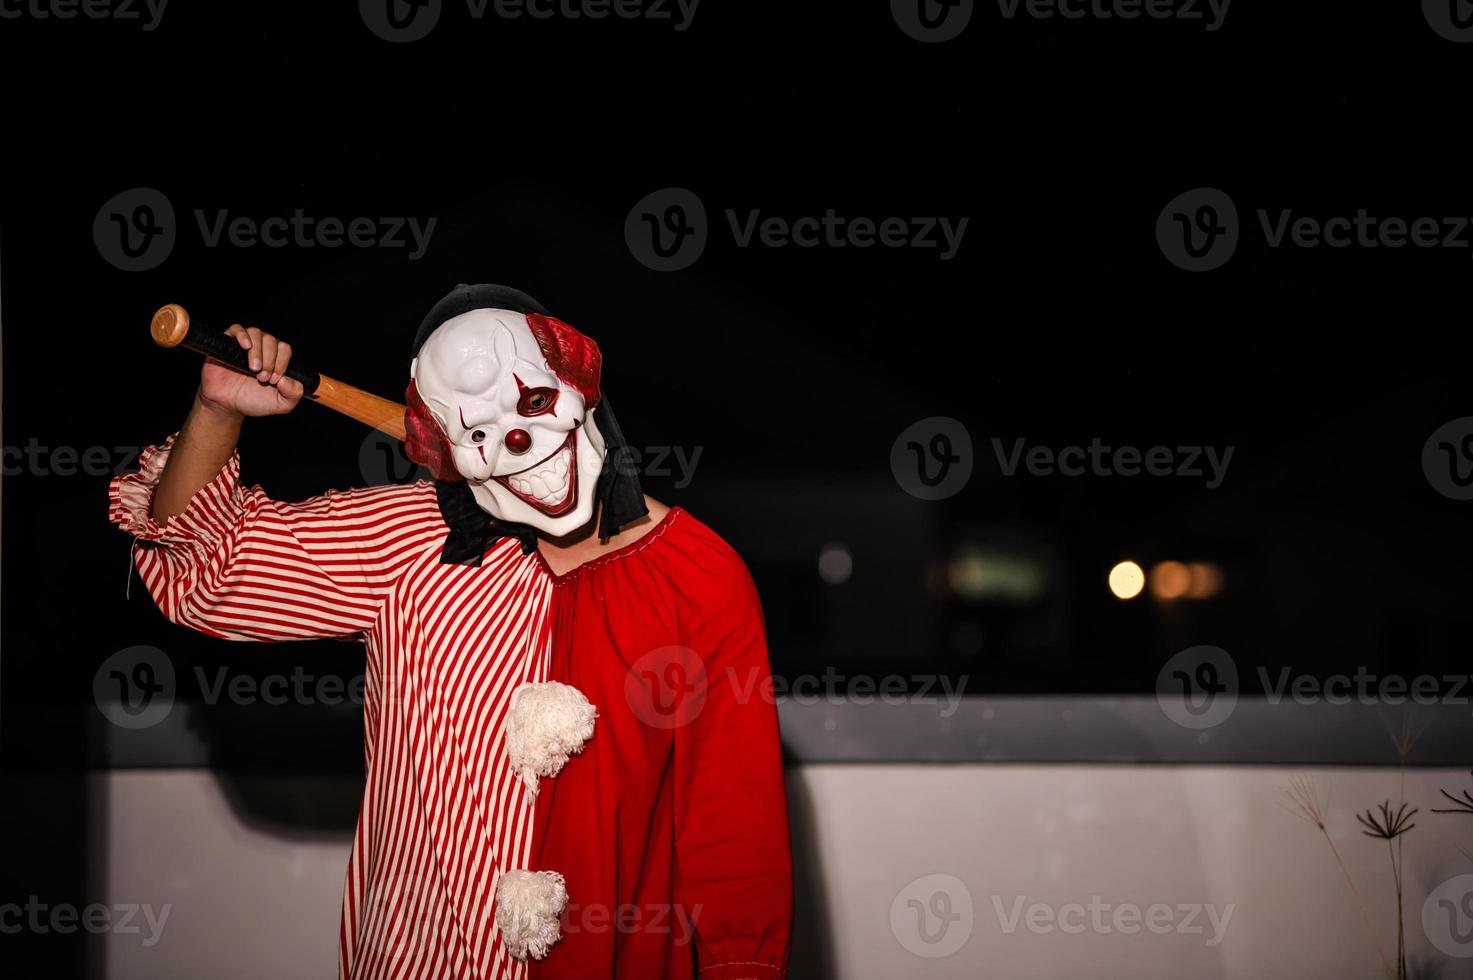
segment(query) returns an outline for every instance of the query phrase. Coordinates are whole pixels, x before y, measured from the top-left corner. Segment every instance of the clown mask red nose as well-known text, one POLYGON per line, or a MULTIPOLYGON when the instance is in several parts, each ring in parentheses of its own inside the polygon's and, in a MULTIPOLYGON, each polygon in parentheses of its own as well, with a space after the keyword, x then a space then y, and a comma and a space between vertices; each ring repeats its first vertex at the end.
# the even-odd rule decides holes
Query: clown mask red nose
POLYGON ((464 478, 481 508, 499 520, 525 524, 553 537, 568 534, 591 521, 606 445, 592 415, 599 398, 600 355, 594 342, 559 320, 537 314, 482 307, 454 316, 435 328, 421 346, 411 366, 410 413, 428 413, 430 420, 411 418, 411 458, 424 458, 440 479, 464 478))

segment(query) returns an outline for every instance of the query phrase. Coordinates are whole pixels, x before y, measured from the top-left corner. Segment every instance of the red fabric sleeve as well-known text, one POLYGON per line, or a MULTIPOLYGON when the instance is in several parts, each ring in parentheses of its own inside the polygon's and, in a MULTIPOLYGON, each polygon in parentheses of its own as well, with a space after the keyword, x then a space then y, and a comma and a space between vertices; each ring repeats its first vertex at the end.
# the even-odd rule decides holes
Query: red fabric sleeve
POLYGON ((674 749, 676 902, 694 919, 700 976, 704 980, 782 980, 786 975, 792 929, 792 866, 778 722, 772 691, 762 613, 755 587, 741 559, 729 551, 730 569, 702 582, 695 622, 690 624, 691 648, 704 667, 706 698, 698 714, 675 731, 674 749))

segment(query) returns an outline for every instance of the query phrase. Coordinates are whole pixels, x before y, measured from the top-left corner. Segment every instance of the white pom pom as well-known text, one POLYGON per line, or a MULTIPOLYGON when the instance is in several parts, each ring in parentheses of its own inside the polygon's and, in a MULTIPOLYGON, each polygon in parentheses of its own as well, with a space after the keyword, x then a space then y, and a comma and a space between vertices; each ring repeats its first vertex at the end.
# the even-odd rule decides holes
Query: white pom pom
POLYGON ((593 732, 596 709, 578 689, 558 682, 524 684, 513 693, 506 726, 506 747, 510 764, 533 796, 537 794, 540 776, 557 776, 572 754, 579 753, 593 732))
POLYGON ((531 958, 539 960, 546 956, 550 947, 561 938, 559 918, 566 907, 568 898, 563 876, 555 872, 532 872, 518 869, 504 873, 497 884, 495 921, 504 943, 512 956, 521 961, 531 958))

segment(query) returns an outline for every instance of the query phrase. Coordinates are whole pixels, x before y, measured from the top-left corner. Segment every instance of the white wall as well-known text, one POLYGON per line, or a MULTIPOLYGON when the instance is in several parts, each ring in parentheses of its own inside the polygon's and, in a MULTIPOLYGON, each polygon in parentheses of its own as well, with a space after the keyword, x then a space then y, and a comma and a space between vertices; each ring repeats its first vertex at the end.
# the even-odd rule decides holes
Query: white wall
MULTIPOLYGON (((807 793, 815 818, 834 968, 827 974, 844 980, 893 980, 896 978, 1374 978, 1382 974, 1359 913, 1331 851, 1316 828, 1281 809, 1282 788, 1299 770, 1245 767, 819 767, 804 772, 794 790, 807 793), (1006 932, 996 906, 1008 917, 1022 898, 1023 907, 1040 903, 1058 915, 1066 904, 1233 906, 1220 942, 1212 944, 1213 926, 1205 913, 1195 923, 1204 933, 1032 932, 1023 920, 1006 932), (956 914, 969 896, 973 923, 965 945, 948 958, 920 959, 911 950, 934 951, 918 935, 914 908, 904 907, 904 897, 930 898, 939 888, 923 885, 923 895, 905 895, 892 919, 892 901, 920 875, 950 875, 937 880, 956 914)), ((1352 813, 1402 792, 1396 769, 1332 769, 1313 773, 1331 799, 1328 828, 1361 890, 1388 954, 1395 958, 1395 901, 1386 843, 1362 835, 1352 813)), ((1424 895, 1440 881, 1473 871, 1473 816, 1428 813, 1440 786, 1469 786, 1466 770, 1409 772, 1406 799, 1422 807, 1405 842, 1409 947, 1420 956, 1428 950, 1419 919, 1424 895)), ((1473 959, 1444 976, 1468 976, 1473 959)))
MULTIPOLYGON (((849 766, 808 766, 791 772, 790 787, 799 864, 800 929, 794 980, 854 980, 1119 977, 1370 980, 1383 974, 1350 891, 1320 831, 1279 806, 1290 776, 1311 774, 1329 795, 1329 828, 1389 955, 1395 956, 1395 905, 1387 846, 1361 834, 1352 814, 1404 791, 1395 769, 1300 770, 1263 767, 979 766, 849 766), (1144 915, 1155 904, 1158 932, 1125 933, 1133 906, 1144 915), (926 943, 912 899, 931 910, 926 943), (934 913, 949 911, 956 918, 943 934, 934 913), (1017 909, 1021 918, 1010 932, 1003 921, 1017 909)), ((171 906, 157 944, 145 947, 146 933, 100 937, 96 949, 99 972, 113 978, 318 978, 332 975, 347 837, 294 839, 243 825, 208 772, 193 770, 136 770, 99 774, 92 788, 106 825, 98 828, 97 883, 108 901, 171 906)), ((1439 883, 1473 871, 1473 816, 1431 814, 1440 787, 1473 787, 1467 770, 1412 770, 1405 775, 1406 800, 1422 809, 1405 841, 1407 931, 1413 965, 1427 957, 1444 965, 1443 980, 1473 974, 1473 959, 1451 960, 1429 945, 1420 918, 1425 896, 1439 883)), ((1444 906, 1433 925, 1450 945, 1444 906)), ((1452 950, 1473 957, 1473 940, 1452 950)), ((1473 931, 1473 915, 1457 924, 1473 931)))
POLYGON ((103 843, 93 858, 96 880, 89 892, 108 904, 137 903, 153 906, 157 919, 170 907, 157 941, 150 947, 146 915, 134 917, 145 931, 129 935, 105 934, 93 949, 91 976, 145 980, 198 980, 323 978, 337 975, 337 933, 350 837, 292 838, 247 826, 231 808, 220 784, 208 770, 117 770, 93 777, 91 808, 105 823, 92 836, 103 843))

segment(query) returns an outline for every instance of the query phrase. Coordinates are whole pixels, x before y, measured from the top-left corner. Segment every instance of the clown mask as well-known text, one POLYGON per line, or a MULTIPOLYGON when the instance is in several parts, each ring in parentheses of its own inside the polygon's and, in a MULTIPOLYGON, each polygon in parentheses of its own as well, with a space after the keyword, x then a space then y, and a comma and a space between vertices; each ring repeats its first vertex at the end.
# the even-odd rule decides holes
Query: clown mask
POLYGON ((559 320, 535 314, 483 307, 447 319, 426 338, 411 366, 410 405, 410 455, 429 466, 441 480, 465 479, 481 509, 502 521, 528 525, 550 536, 563 536, 587 524, 592 518, 598 478, 604 462, 606 443, 592 417, 599 398, 600 355, 594 342, 559 320))

